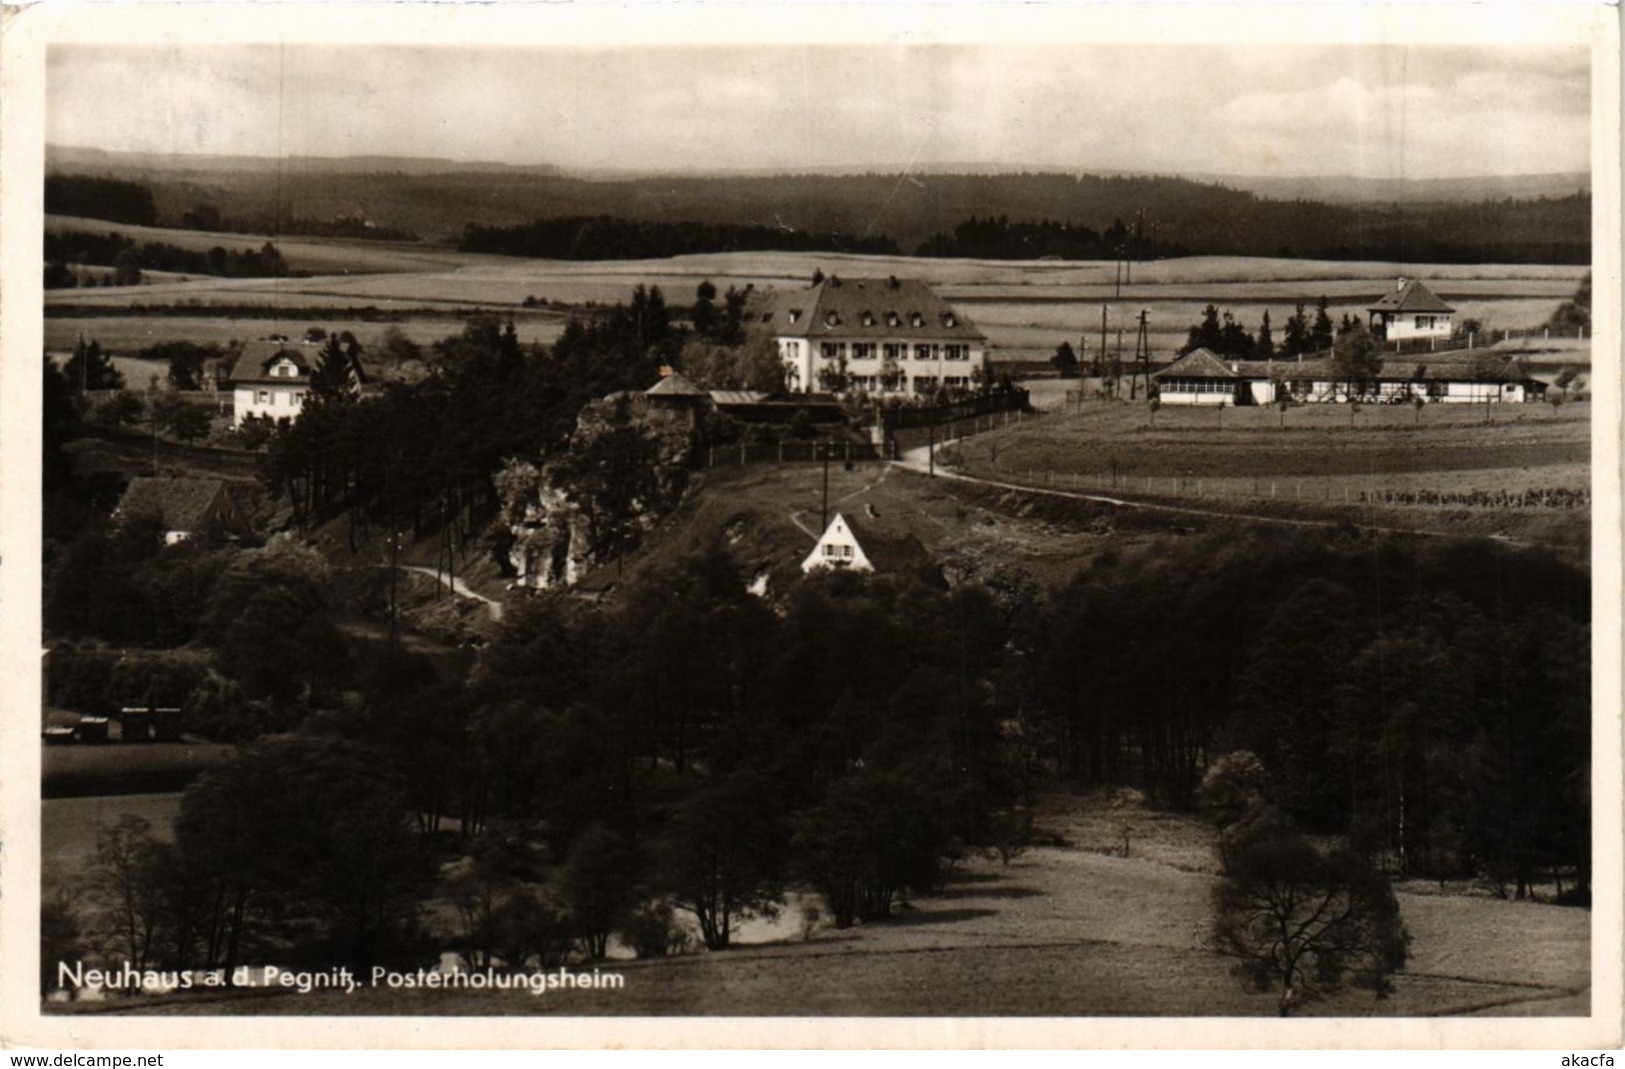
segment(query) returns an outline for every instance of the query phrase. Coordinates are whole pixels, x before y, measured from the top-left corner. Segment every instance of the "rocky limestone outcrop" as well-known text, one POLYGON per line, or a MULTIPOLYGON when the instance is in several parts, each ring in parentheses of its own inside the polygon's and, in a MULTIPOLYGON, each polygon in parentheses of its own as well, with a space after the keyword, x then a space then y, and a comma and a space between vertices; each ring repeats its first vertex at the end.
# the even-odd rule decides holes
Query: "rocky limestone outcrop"
POLYGON ((541 462, 523 459, 509 460, 495 480, 502 504, 501 535, 507 543, 506 556, 515 576, 513 586, 540 590, 573 586, 594 568, 635 546, 645 531, 677 504, 687 486, 690 462, 701 439, 705 412, 702 407, 653 403, 641 394, 617 394, 589 403, 580 411, 567 454, 541 462))

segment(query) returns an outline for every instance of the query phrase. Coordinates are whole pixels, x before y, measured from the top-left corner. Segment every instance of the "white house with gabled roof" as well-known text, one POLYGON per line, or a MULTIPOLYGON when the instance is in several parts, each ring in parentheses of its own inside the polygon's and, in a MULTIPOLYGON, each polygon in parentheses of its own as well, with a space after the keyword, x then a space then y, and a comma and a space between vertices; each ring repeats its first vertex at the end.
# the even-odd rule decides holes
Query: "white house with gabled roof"
POLYGON ((276 337, 246 343, 229 376, 233 397, 233 428, 238 430, 248 418, 268 418, 274 421, 297 419, 310 388, 310 374, 316 362, 318 346, 308 343, 294 343, 276 337))
POLYGON ((1382 296, 1368 308, 1371 334, 1380 340, 1391 341, 1432 338, 1449 338, 1452 334, 1454 309, 1443 301, 1419 280, 1398 278, 1395 289, 1382 296))
POLYGON ((872 572, 874 567, 859 541, 850 523, 841 513, 837 513, 801 565, 803 573, 825 570, 847 570, 865 572, 872 572))

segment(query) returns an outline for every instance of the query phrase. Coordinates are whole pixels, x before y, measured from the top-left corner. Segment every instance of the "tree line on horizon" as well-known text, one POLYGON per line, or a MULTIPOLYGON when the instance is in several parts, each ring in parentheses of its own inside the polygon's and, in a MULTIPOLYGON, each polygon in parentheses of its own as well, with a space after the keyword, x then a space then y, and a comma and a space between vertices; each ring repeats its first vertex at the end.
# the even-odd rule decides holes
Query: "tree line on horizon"
POLYGON ((1413 262, 1589 263, 1591 194, 1513 199, 1364 204, 1269 199, 1213 183, 1158 176, 1100 176, 1057 173, 634 178, 593 182, 564 176, 457 173, 429 175, 297 177, 279 185, 265 176, 241 175, 215 189, 203 178, 185 183, 155 175, 120 185, 105 209, 65 174, 69 192, 47 195, 47 210, 132 221, 155 218, 180 222, 187 212, 197 213, 200 194, 227 217, 345 219, 364 201, 379 228, 458 242, 478 233, 480 242, 515 248, 543 247, 564 258, 588 255, 589 245, 605 258, 698 251, 807 249, 1004 258, 1044 256, 1112 258, 1119 254, 1109 238, 1092 243, 1084 231, 1105 235, 1121 221, 1134 220, 1135 255, 1220 255, 1413 262), (988 219, 1009 221, 999 232, 987 233, 988 219), (961 240, 956 231, 974 222, 961 240))

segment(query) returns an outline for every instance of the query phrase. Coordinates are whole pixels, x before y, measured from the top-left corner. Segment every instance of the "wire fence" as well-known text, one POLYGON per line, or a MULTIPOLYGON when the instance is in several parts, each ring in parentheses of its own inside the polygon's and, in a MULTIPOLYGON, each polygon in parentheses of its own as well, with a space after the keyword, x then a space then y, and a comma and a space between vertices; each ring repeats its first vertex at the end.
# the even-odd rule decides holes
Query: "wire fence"
POLYGON ((707 447, 704 455, 704 466, 708 468, 765 464, 838 463, 872 463, 894 459, 894 451, 890 446, 848 441, 833 442, 787 442, 750 445, 742 443, 707 447))
POLYGON ((1132 475, 1124 472, 1070 473, 1031 469, 1005 473, 1001 477, 1036 487, 1109 495, 1116 493, 1153 497, 1267 501, 1274 500, 1311 504, 1457 508, 1582 510, 1591 508, 1590 488, 1547 487, 1522 490, 1487 490, 1401 489, 1383 485, 1380 477, 1339 476, 1330 478, 1213 477, 1188 475, 1132 475))
POLYGON ((1006 410, 945 420, 939 424, 914 427, 888 435, 884 444, 849 441, 800 441, 752 444, 738 443, 708 447, 699 458, 702 467, 709 468, 769 464, 780 465, 830 462, 844 464, 873 463, 898 459, 904 450, 935 443, 939 452, 951 442, 1005 427, 1018 425, 1037 417, 1031 412, 1006 410))
POLYGON ((1501 342, 1522 339, 1548 340, 1553 339, 1570 339, 1583 340, 1588 336, 1585 327, 1554 328, 1550 327, 1493 329, 1471 332, 1460 331, 1448 336, 1386 340, 1383 345, 1383 352, 1399 355, 1426 353, 1453 353, 1486 348, 1501 342))

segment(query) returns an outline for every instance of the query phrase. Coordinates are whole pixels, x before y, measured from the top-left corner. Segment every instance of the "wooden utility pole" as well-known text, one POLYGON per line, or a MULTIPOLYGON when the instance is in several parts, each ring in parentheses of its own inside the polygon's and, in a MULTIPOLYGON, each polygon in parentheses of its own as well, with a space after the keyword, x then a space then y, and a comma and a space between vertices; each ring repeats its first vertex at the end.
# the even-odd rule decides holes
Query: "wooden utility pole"
POLYGON ((1104 365, 1108 355, 1107 342, 1107 316, 1108 308, 1107 304, 1103 303, 1102 308, 1101 335, 1100 350, 1100 360, 1104 369, 1104 365))
POLYGON ((1148 310, 1142 308, 1139 314, 1135 354, 1135 367, 1131 381, 1131 400, 1137 399, 1139 379, 1143 376, 1148 401, 1150 397, 1149 381, 1148 310))
POLYGON ((820 448, 822 455, 822 500, 820 536, 828 529, 829 487, 829 452, 828 443, 821 443, 820 448))

